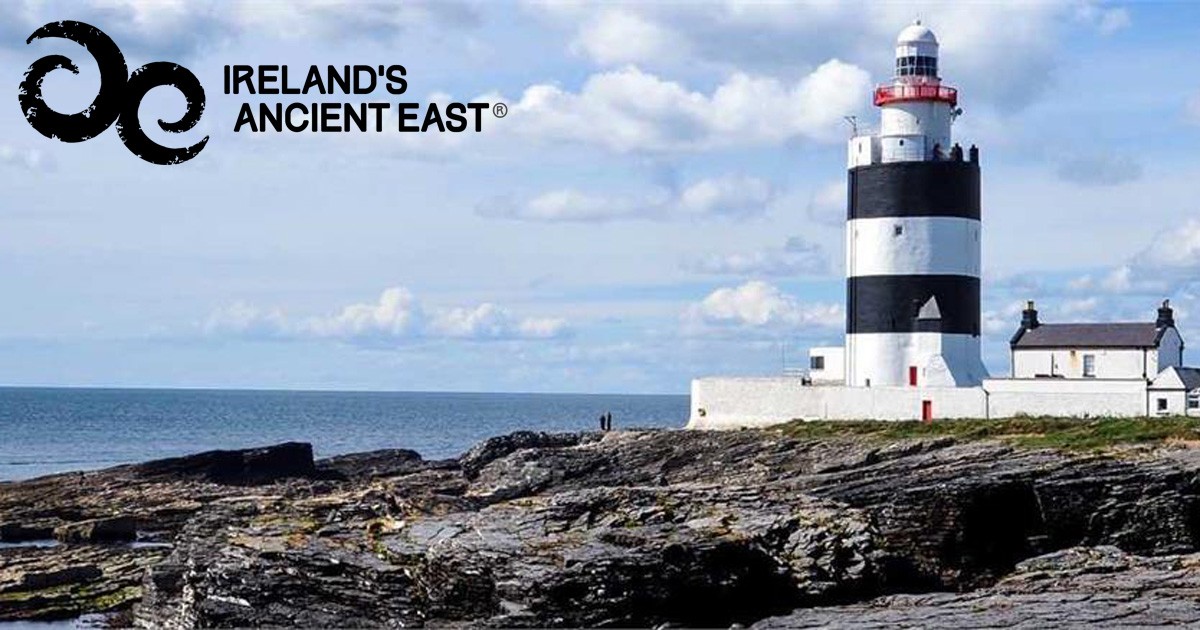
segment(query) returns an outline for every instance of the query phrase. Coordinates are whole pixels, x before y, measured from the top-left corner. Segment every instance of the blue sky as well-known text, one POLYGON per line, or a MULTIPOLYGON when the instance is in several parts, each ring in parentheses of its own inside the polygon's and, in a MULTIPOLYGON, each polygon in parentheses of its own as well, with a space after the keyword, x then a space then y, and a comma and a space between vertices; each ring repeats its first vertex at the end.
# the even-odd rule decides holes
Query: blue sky
MULTIPOLYGON (((777 373, 784 354, 798 363, 807 345, 841 343, 845 114, 874 123, 869 86, 888 79, 895 33, 918 16, 942 39, 942 78, 961 89, 956 139, 981 146, 984 172, 985 361, 994 373, 1007 370, 1006 343, 1025 299, 1037 299, 1045 320, 1149 320, 1161 298, 1172 298, 1186 339, 1200 340, 1200 47, 1200 8, 1188 3, 668 3, 640 4, 538 3, 194 2, 15 0, 0 28, 0 80, 15 92, 0 112, 0 304, 0 383, 18 385, 234 387, 507 391, 684 392, 694 375, 777 373), (14 96, 31 61, 54 51, 77 60, 82 74, 54 73, 47 81, 48 100, 59 112, 83 109, 94 95, 99 78, 85 51, 67 42, 23 42, 38 25, 63 18, 92 22, 118 41, 131 67, 164 59, 188 66, 208 89, 208 108, 196 130, 160 141, 179 147, 209 134, 207 149, 184 165, 157 168, 133 157, 112 130, 80 145, 51 142, 28 127, 14 96), (512 112, 477 135, 256 135, 231 132, 242 98, 220 94, 223 64, 405 64, 411 100, 502 100, 512 112)), ((182 98, 161 88, 142 103, 143 126, 182 114, 182 98)))

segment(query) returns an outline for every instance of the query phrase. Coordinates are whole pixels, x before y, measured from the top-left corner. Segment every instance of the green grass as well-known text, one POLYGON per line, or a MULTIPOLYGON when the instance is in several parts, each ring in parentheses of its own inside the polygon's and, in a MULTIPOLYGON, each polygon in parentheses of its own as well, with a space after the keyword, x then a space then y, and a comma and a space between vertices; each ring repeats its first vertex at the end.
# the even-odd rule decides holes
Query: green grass
POLYGON ((1027 448, 1051 448, 1082 451, 1102 450, 1112 446, 1161 443, 1170 440, 1200 440, 1200 418, 1171 417, 1157 418, 1117 418, 1081 419, 1044 417, 1036 418, 937 420, 928 424, 912 421, 794 421, 781 426, 780 431, 791 437, 806 439, 859 436, 884 442, 914 438, 952 437, 961 440, 977 440, 992 439, 1027 448))

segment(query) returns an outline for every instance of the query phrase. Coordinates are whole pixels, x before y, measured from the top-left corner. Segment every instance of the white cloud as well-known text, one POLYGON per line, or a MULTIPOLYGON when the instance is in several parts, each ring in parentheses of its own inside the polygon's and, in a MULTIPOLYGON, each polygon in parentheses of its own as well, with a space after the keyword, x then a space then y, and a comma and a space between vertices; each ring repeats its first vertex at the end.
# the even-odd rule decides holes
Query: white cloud
POLYGON ((1098 33, 1105 36, 1110 35, 1131 25, 1132 21, 1128 10, 1122 7, 1108 8, 1092 3, 1085 2, 1078 5, 1076 12, 1076 18, 1080 21, 1094 27, 1098 33))
POLYGON ((549 83, 529 86, 515 103, 503 98, 512 105, 505 125, 521 135, 540 140, 573 142, 600 146, 616 152, 654 152, 700 150, 719 147, 777 145, 795 139, 830 141, 843 139, 842 116, 862 110, 871 84, 864 70, 833 59, 793 84, 773 78, 736 72, 708 94, 688 89, 679 82, 664 79, 631 66, 590 76, 576 93, 549 83))
POLYGON ((1067 281, 1067 289, 1074 292, 1083 292, 1091 290, 1095 285, 1095 280, 1089 273, 1071 280, 1067 281))
POLYGON ((24 149, 5 144, 0 144, 0 164, 7 165, 30 171, 39 171, 52 170, 53 165, 46 155, 35 149, 24 149))
POLYGON ((349 304, 333 315, 309 317, 298 321, 291 320, 279 309, 262 309, 240 302, 215 311, 202 326, 208 334, 265 339, 326 339, 368 346, 385 345, 421 338, 432 339, 489 340, 548 339, 564 336, 568 331, 565 320, 550 318, 522 318, 495 304, 485 303, 474 306, 441 308, 424 306, 406 287, 392 287, 383 291, 376 302, 349 304))
MULTIPOLYGON (((1195 326, 1195 322, 1187 322, 1186 315, 1200 304, 1200 219, 1189 219, 1176 226, 1163 230, 1153 237, 1148 244, 1121 264, 1066 280, 1060 283, 1051 282, 1019 287, 1010 281, 990 284, 988 293, 994 298, 1019 294, 1025 298, 1037 297, 1043 321, 1151 321, 1161 299, 1170 299, 1176 308, 1177 319, 1183 327, 1195 326)), ((1016 328, 1023 302, 1010 302, 1003 311, 989 311, 984 314, 984 331, 991 333, 1016 328)))
POLYGON ((425 317, 422 307, 410 291, 401 286, 385 289, 376 303, 361 303, 348 305, 334 316, 310 318, 299 327, 302 332, 316 336, 349 339, 374 337, 389 338, 401 338, 414 336, 424 327, 425 317))
POLYGON ((507 198, 497 198, 479 205, 476 212, 482 216, 540 222, 603 222, 631 218, 641 218, 658 215, 651 211, 661 202, 626 198, 619 199, 598 194, 588 194, 571 188, 543 193, 524 202, 517 202, 507 198))
POLYGON ((1156 234, 1147 245, 1126 261, 1107 270, 1094 279, 1091 273, 1067 282, 1067 289, 1077 293, 1089 293, 1098 291, 1108 295, 1136 297, 1140 299, 1150 296, 1167 296, 1189 292, 1200 285, 1200 219, 1191 218, 1179 225, 1165 229, 1156 234))
MULTIPOLYGON (((72 5, 72 19, 101 19, 105 28, 142 38, 149 42, 162 42, 183 37, 191 39, 197 29, 219 29, 226 35, 254 34, 293 38, 320 37, 335 38, 350 34, 372 37, 394 37, 414 25, 437 25, 470 26, 478 24, 480 19, 471 4, 460 0, 409 0, 402 2, 371 0, 259 0, 252 2, 230 2, 222 0, 86 0, 72 5)), ((51 19, 61 19, 66 7, 63 1, 26 1, 18 15, 28 23, 38 25, 51 19)))
POLYGON ((348 37, 390 39, 415 26, 429 25, 457 27, 471 27, 479 24, 480 18, 472 4, 458 0, 411 0, 407 2, 338 0, 263 0, 252 2, 230 2, 226 0, 88 0, 81 2, 66 2, 62 0, 24 0, 15 8, 6 7, 6 23, 0 26, 0 30, 31 31, 44 23, 68 17, 100 26, 124 48, 156 54, 186 54, 203 47, 218 45, 231 38, 268 36, 287 39, 324 38, 340 42, 348 37))
POLYGON ((494 339, 527 338, 542 339, 560 336, 566 324, 562 319, 540 318, 532 318, 518 319, 506 310, 490 303, 485 303, 472 308, 459 307, 446 310, 438 314, 431 323, 431 330, 442 336, 461 339, 494 339))
POLYGON ((1036 99, 1049 85, 1061 39, 1067 30, 1081 27, 1104 37, 1130 25, 1128 10, 1104 7, 1090 0, 1046 0, 1039 2, 1007 3, 946 2, 938 0, 898 3, 883 3, 860 0, 843 2, 777 3, 760 2, 644 3, 600 7, 577 3, 536 3, 529 5, 573 33, 570 48, 587 53, 599 65, 630 62, 653 68, 709 66, 708 71, 752 70, 783 74, 833 55, 879 72, 889 71, 891 44, 899 30, 918 15, 935 30, 941 41, 947 79, 962 84, 975 99, 1015 110, 1036 99), (616 36, 596 37, 594 33, 634 32, 605 25, 636 24, 641 32, 653 32, 655 42, 671 41, 670 54, 663 54, 660 46, 637 46, 616 36))
POLYGON ((773 285, 762 281, 749 281, 739 286, 721 288, 712 292, 701 301, 688 307, 683 315, 685 330, 696 332, 714 329, 751 332, 758 331, 789 332, 797 333, 810 328, 838 328, 844 324, 843 307, 833 304, 806 304, 783 292, 773 285))
POLYGON ((657 189, 639 196, 592 193, 571 189, 550 191, 523 201, 501 198, 493 199, 479 205, 476 212, 482 216, 541 222, 603 222, 634 219, 661 220, 721 218, 744 219, 761 215, 777 193, 768 181, 736 174, 696 181, 676 191, 668 188, 657 189))
POLYGON ((697 217, 718 217, 741 218, 761 214, 764 208, 773 198, 775 193, 771 185, 763 179, 744 176, 726 176, 701 180, 680 191, 675 206, 676 212, 684 216, 697 217))
POLYGON ((836 180, 824 185, 815 191, 810 198, 806 210, 809 218, 822 225, 831 226, 841 226, 845 224, 847 215, 847 183, 843 180, 836 180))
POLYGON ((1015 331, 1021 319, 1021 313, 1025 306, 1025 301, 1010 301, 1000 308, 985 310, 982 314, 982 324, 983 332, 988 335, 1001 335, 1015 331))
POLYGON ((1188 274, 1194 277, 1200 273, 1200 219, 1191 218, 1179 226, 1174 226, 1160 232, 1144 250, 1135 257, 1134 261, 1139 266, 1175 274, 1188 274))
POLYGON ((202 329, 207 333, 217 335, 226 335, 253 338, 281 338, 288 336, 288 326, 286 318, 280 309, 261 309, 245 302, 240 301, 213 311, 202 325, 202 329))
POLYGON ((609 9, 601 12, 596 18, 581 26, 579 34, 571 46, 574 51, 588 56, 603 64, 617 64, 676 55, 685 44, 669 30, 637 14, 617 9, 609 9))
POLYGON ((247 30, 260 30, 286 37, 303 38, 316 36, 336 39, 352 34, 390 38, 415 25, 428 24, 459 26, 474 26, 481 20, 470 3, 454 0, 435 0, 395 2, 375 0, 364 2, 357 0, 269 0, 265 2, 237 3, 232 12, 235 23, 247 30))
POLYGON ((1059 306, 1058 310, 1063 316, 1071 318, 1077 318, 1081 316, 1090 315, 1094 313, 1099 305, 1099 299, 1094 296, 1091 297, 1078 299, 1066 300, 1059 306))
POLYGON ((1126 265, 1121 265, 1113 270, 1100 280, 1099 286, 1105 290, 1112 293, 1120 293, 1129 291, 1133 287, 1132 276, 1132 270, 1130 266, 1126 265))
POLYGON ((828 274, 830 266, 828 256, 820 246, 797 236, 789 238, 783 247, 778 249, 765 249, 747 253, 725 254, 713 254, 685 262, 683 268, 697 274, 770 277, 818 276, 828 274))

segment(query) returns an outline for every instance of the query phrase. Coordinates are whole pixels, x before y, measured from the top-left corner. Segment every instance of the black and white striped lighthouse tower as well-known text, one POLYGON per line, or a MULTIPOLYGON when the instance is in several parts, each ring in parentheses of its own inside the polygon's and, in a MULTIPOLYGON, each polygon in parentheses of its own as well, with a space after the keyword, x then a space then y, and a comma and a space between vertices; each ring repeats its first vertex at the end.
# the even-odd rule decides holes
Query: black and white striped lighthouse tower
POLYGON ((849 386, 976 386, 987 376, 980 357, 980 174, 978 152, 974 146, 965 151, 951 139, 951 125, 959 113, 956 89, 943 85, 938 75, 938 39, 918 21, 901 32, 897 41, 895 75, 891 83, 875 88, 874 104, 882 109, 879 134, 856 136, 849 143, 848 219, 846 232, 847 296, 846 381, 849 386))

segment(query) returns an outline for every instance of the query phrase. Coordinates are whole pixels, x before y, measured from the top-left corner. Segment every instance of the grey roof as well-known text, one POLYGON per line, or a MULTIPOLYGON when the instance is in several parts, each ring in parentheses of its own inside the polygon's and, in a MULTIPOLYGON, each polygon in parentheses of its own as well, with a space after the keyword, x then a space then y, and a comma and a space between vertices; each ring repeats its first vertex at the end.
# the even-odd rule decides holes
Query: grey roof
POLYGON ((1072 347, 1095 348, 1156 348, 1162 335, 1155 323, 1067 323, 1065 324, 1042 324, 1035 328, 1026 330, 1011 342, 1014 348, 1057 348, 1072 347))
POLYGON ((1191 391, 1200 387, 1200 368, 1190 367, 1177 367, 1176 369, 1187 391, 1191 391))

